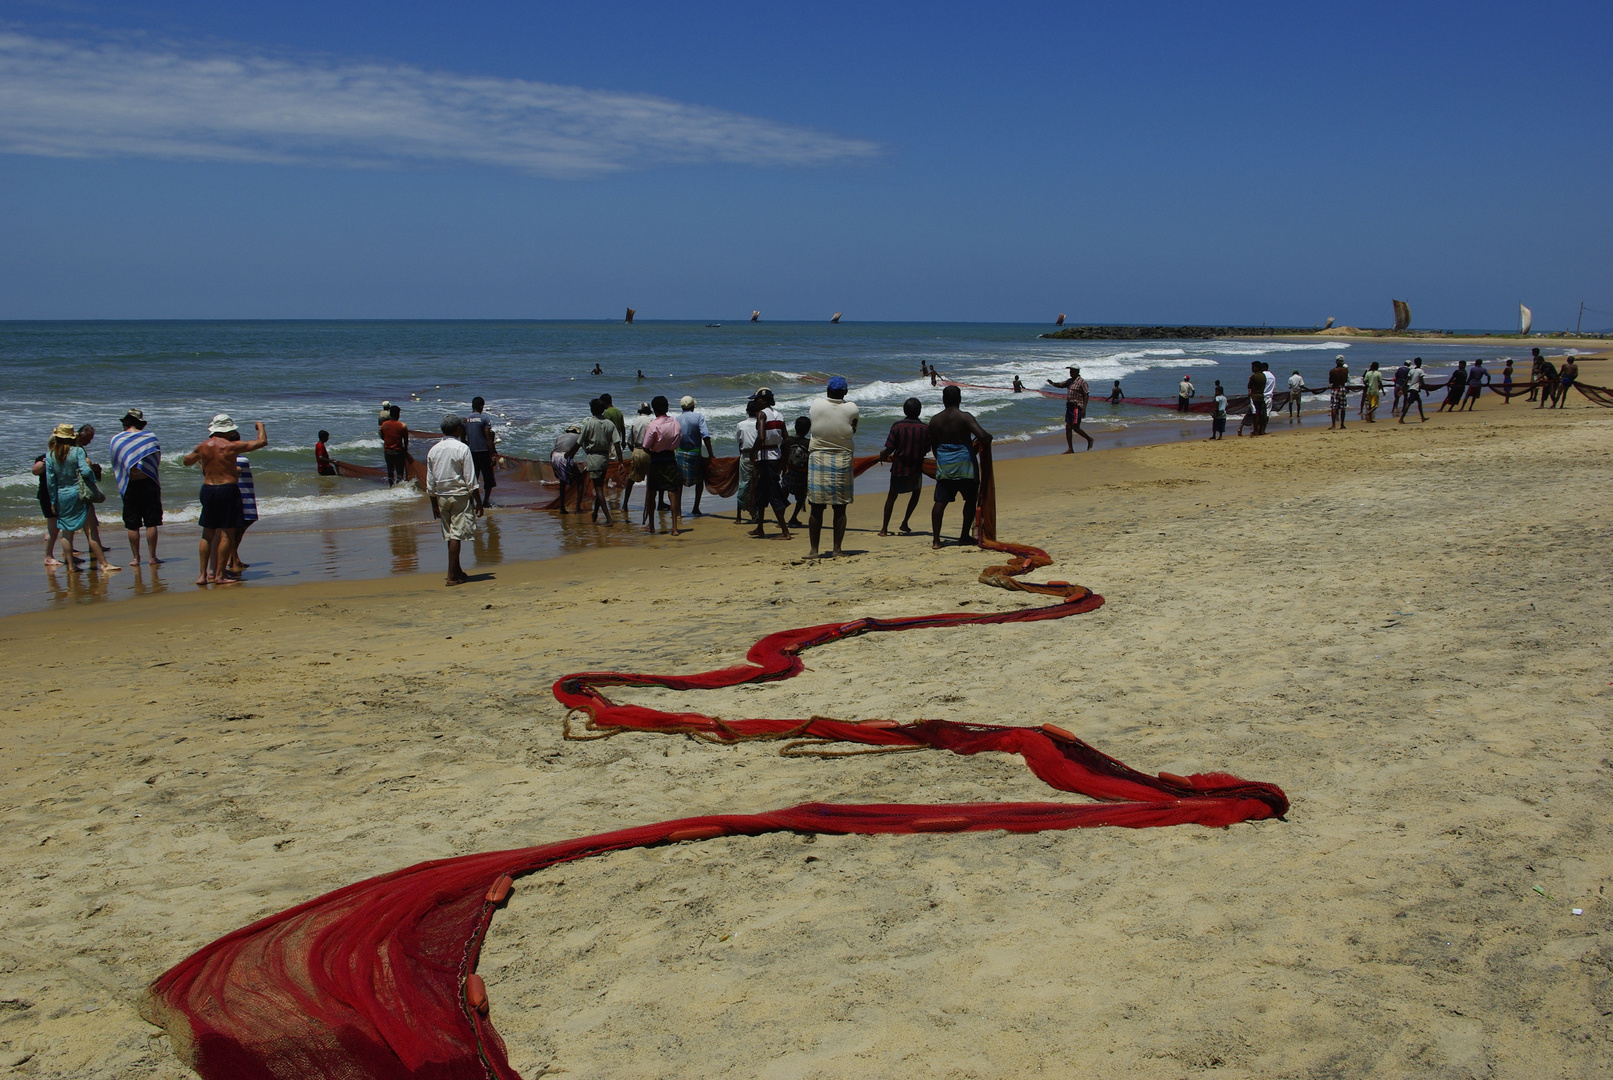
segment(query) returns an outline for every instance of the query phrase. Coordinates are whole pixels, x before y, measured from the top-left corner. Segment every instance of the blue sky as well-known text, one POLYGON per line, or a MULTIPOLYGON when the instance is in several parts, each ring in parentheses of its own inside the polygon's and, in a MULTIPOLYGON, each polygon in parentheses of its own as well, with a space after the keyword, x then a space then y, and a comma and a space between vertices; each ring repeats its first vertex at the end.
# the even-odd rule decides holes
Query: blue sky
MULTIPOLYGON (((1572 326, 1580 302, 1613 313, 1613 92, 1602 68, 1613 4, 1133 5, 344 3, 0 3, 0 318, 287 317, 616 317, 630 304, 645 318, 819 318, 1037 321, 1202 322, 1386 325, 1392 296, 1410 300, 1416 326, 1504 328, 1528 302, 1541 330, 1572 326)), ((1613 314, 1592 314, 1586 328, 1613 326, 1613 314)))

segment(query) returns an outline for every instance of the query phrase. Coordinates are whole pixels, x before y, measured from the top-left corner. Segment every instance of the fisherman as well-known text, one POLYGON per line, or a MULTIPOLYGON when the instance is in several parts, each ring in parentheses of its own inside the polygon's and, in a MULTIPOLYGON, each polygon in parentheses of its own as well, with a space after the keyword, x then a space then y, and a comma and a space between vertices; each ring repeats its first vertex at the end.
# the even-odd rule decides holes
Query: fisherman
POLYGON ((1072 366, 1067 369, 1070 377, 1062 381, 1047 380, 1049 386, 1066 389, 1065 430, 1067 445, 1067 454, 1074 454, 1073 441, 1074 434, 1080 434, 1086 441, 1087 449, 1091 450, 1094 440, 1080 426, 1086 412, 1090 397, 1090 389, 1087 381, 1080 377, 1080 367, 1072 366))
POLYGON ((1460 406, 1468 379, 1466 361, 1462 360, 1455 371, 1449 376, 1446 386, 1447 391, 1446 398, 1435 412, 1442 412, 1448 409, 1453 412, 1460 406))
POLYGON ((1391 410, 1392 415, 1398 413, 1405 399, 1411 369, 1409 361, 1403 360, 1395 372, 1393 378, 1394 395, 1391 410))
POLYGON ((625 446, 626 431, 625 426, 625 417, 622 411, 613 404, 612 394, 602 393, 599 398, 603 406, 603 417, 611 421, 617 429, 619 442, 625 446))
POLYGON ((1543 367, 1546 362, 1541 355, 1540 348, 1532 348, 1531 385, 1527 401, 1536 401, 1544 375, 1543 367))
POLYGON ((858 406, 846 398, 849 388, 846 378, 837 375, 829 378, 825 396, 813 399, 808 412, 811 420, 808 472, 808 498, 810 505, 808 524, 810 559, 819 556, 824 507, 833 507, 832 557, 842 557, 848 505, 854 500, 853 463, 854 438, 859 418, 858 406))
POLYGON ((631 468, 624 470, 621 510, 625 518, 628 513, 628 505, 632 489, 636 482, 645 478, 649 462, 649 453, 643 449, 644 432, 652 416, 651 406, 647 401, 639 405, 636 416, 626 425, 625 444, 628 456, 632 462, 631 468))
POLYGON ((116 482, 123 502, 122 516, 133 558, 129 565, 138 566, 140 562, 140 536, 144 528, 150 566, 162 564, 156 553, 163 513, 158 467, 161 458, 159 441, 153 433, 147 431, 142 410, 130 407, 121 419, 122 431, 110 439, 109 452, 116 482))
POLYGON ((380 426, 380 433, 383 443, 383 450, 389 486, 408 481, 407 463, 408 459, 409 434, 407 427, 401 420, 401 408, 393 404, 388 410, 388 417, 380 426))
POLYGON ((960 494, 964 500, 959 543, 967 546, 977 542, 972 533, 978 494, 979 470, 976 457, 975 441, 988 448, 993 438, 969 412, 961 410, 961 389, 950 385, 942 393, 943 410, 930 419, 929 432, 937 463, 934 502, 931 516, 933 549, 941 549, 941 528, 946 506, 960 494))
POLYGON ((391 418, 391 413, 392 403, 388 400, 383 400, 380 405, 377 422, 378 426, 387 422, 391 418))
POLYGON ((932 366, 929 370, 929 377, 932 387, 938 385, 939 381, 939 375, 937 370, 932 366))
POLYGON ((317 474, 323 476, 332 476, 337 475, 337 471, 331 459, 326 445, 331 437, 327 430, 320 430, 314 449, 317 474))
MULTIPOLYGON (((1245 417, 1245 423, 1253 416, 1251 437, 1258 436, 1264 433, 1265 410, 1264 397, 1265 376, 1259 361, 1251 361, 1251 375, 1247 383, 1249 398, 1249 409, 1245 417)), ((1240 422, 1239 434, 1241 437, 1244 424, 1240 422)))
POLYGON ((746 403, 746 417, 737 424, 735 432, 738 449, 735 525, 741 523, 745 514, 749 511, 753 524, 757 523, 758 515, 755 509, 752 489, 755 472, 755 450, 758 434, 757 416, 760 410, 760 406, 754 397, 746 403))
POLYGON ((1113 406, 1117 406, 1122 403, 1124 396, 1119 379, 1115 380, 1108 397, 1109 403, 1113 406))
POLYGON ((445 585, 456 586, 470 579, 463 570, 460 561, 462 542, 475 536, 475 520, 483 511, 472 452, 464 441, 468 428, 466 420, 449 413, 441 421, 442 438, 428 451, 426 465, 426 492, 430 498, 434 518, 440 521, 442 534, 447 544, 448 563, 445 585))
POLYGON ((1421 357, 1414 357, 1408 376, 1399 421, 1403 424, 1411 406, 1415 404, 1418 409, 1421 421, 1426 422, 1426 417, 1422 404, 1422 393, 1426 378, 1426 373, 1422 367, 1421 357))
POLYGON ((643 369, 638 369, 637 374, 637 380, 645 380, 647 377, 642 370, 643 369))
POLYGON ((1542 383, 1540 400, 1537 409, 1553 406, 1560 384, 1560 377, 1558 369, 1549 359, 1542 357, 1540 361, 1540 379, 1542 383))
POLYGON ((1510 404, 1510 399, 1512 395, 1514 368, 1512 359, 1508 358, 1505 363, 1502 375, 1502 392, 1505 404, 1510 404))
POLYGON ((1578 371, 1577 362, 1572 354, 1565 357, 1560 374, 1559 386, 1557 393, 1557 408, 1565 407, 1568 394, 1577 379, 1578 371))
POLYGON ((930 377, 930 371, 926 360, 921 359, 921 377, 930 377))
POLYGON ((1021 378, 1016 374, 1014 374, 1012 382, 1012 389, 1015 394, 1024 393, 1024 387, 1021 378))
POLYGON ((1330 430, 1344 430, 1349 400, 1349 373, 1343 354, 1339 354, 1336 358, 1335 366, 1329 371, 1330 403, 1330 430))
POLYGON ((1191 375, 1188 373, 1183 376, 1178 388, 1177 411, 1185 413, 1190 411, 1191 399, 1196 395, 1196 391, 1191 381, 1191 375))
POLYGON ((772 507, 784 541, 791 537, 783 514, 789 502, 782 483, 783 454, 786 426, 782 415, 776 408, 776 399, 770 387, 760 387, 754 396, 758 409, 755 420, 758 434, 754 454, 752 499, 757 519, 756 528, 748 535, 766 539, 765 524, 767 508, 772 507))
POLYGON ((1265 411, 1261 419, 1261 434, 1265 433, 1267 423, 1274 409, 1274 399, 1277 383, 1277 377, 1270 369, 1269 363, 1262 361, 1260 365, 1264 378, 1263 394, 1265 407, 1265 411))
POLYGON ((471 400, 472 413, 465 418, 465 434, 463 440, 471 454, 477 476, 482 486, 481 506, 492 508, 491 493, 496 484, 493 457, 497 439, 492 422, 484 413, 485 401, 478 395, 471 400))
POLYGON ((650 403, 654 416, 645 428, 642 446, 649 454, 644 502, 643 521, 652 533, 657 530, 650 516, 659 493, 664 492, 670 494, 672 515, 670 536, 680 535, 682 482, 681 472, 676 453, 681 441, 681 424, 678 420, 668 415, 668 401, 663 395, 656 395, 650 403))
POLYGON ((1299 420, 1301 416, 1301 407, 1302 395, 1305 389, 1305 382, 1300 372, 1297 368, 1288 379, 1288 389, 1289 395, 1287 405, 1288 413, 1291 419, 1299 420))
POLYGON ((697 400, 690 395, 681 398, 681 413, 677 418, 681 431, 680 443, 677 449, 677 458, 684 486, 694 486, 695 494, 690 517, 701 516, 701 500, 705 487, 706 459, 713 457, 711 433, 704 414, 697 409, 697 400))
POLYGON ((1371 423, 1375 422, 1375 413, 1380 404, 1383 385, 1383 376, 1378 362, 1373 360, 1364 376, 1362 395, 1366 422, 1371 423))
POLYGON ((789 523, 790 528, 801 528, 800 514, 807 501, 807 479, 810 455, 809 448, 810 418, 803 416, 795 419, 795 434, 787 436, 784 452, 786 491, 795 499, 789 523))
MULTIPOLYGON (((605 406, 602 398, 594 398, 589 403, 591 416, 580 425, 580 448, 585 455, 585 464, 593 492, 591 520, 597 522, 599 514, 603 510, 606 526, 613 525, 607 494, 609 461, 614 457, 619 463, 622 459, 622 446, 615 423, 604 415, 605 406)), ((581 497, 579 491, 578 510, 579 514, 581 497)))
POLYGON ((1471 411, 1482 392, 1484 385, 1490 381, 1489 373, 1483 368, 1483 360, 1480 358, 1475 360, 1468 376, 1464 406, 1467 411, 1471 411))
POLYGON ((1224 439, 1224 434, 1226 429, 1227 407, 1227 399, 1221 385, 1218 381, 1215 386, 1214 397, 1214 407, 1212 417, 1212 430, 1211 441, 1224 439))
MULTIPOLYGON (((916 397, 910 397, 903 403, 904 417, 892 424, 885 445, 879 456, 880 462, 890 462, 890 485, 884 509, 880 536, 890 536, 889 524, 899 494, 912 493, 898 531, 904 535, 911 534, 910 519, 919 502, 923 479, 922 464, 930 449, 930 426, 919 418, 923 403, 916 397)), ((957 391, 957 387, 948 387, 943 392, 943 402, 948 394, 957 391)))
POLYGON ((596 363, 590 374, 595 375, 603 375, 604 372, 600 364, 596 363))
POLYGON ((234 531, 243 525, 237 456, 264 448, 268 442, 264 425, 260 422, 255 423, 256 439, 245 441, 227 438, 227 434, 237 432, 237 425, 227 414, 219 413, 209 423, 209 437, 181 460, 186 467, 202 464, 203 482, 200 493, 201 512, 198 521, 202 534, 198 547, 200 570, 196 585, 228 584, 239 580, 239 575, 230 571, 234 531))
POLYGON ((550 463, 559 487, 558 508, 561 515, 566 513, 567 488, 575 486, 577 490, 576 509, 579 514, 581 510, 581 481, 572 462, 581 445, 581 425, 569 424, 556 439, 552 447, 550 463))

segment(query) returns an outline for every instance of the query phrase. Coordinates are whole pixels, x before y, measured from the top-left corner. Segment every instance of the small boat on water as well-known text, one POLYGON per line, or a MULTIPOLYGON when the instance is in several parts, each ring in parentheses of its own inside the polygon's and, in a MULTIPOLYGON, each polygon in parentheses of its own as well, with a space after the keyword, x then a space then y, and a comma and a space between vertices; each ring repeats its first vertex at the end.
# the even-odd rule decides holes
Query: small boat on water
POLYGON ((1064 325, 1066 316, 1064 313, 1059 313, 1056 318, 1055 325, 1060 326, 1064 325))
POLYGON ((837 324, 841 321, 842 313, 836 311, 830 321, 833 324, 837 324))
POLYGON ((761 314, 759 310, 753 310, 750 320, 752 323, 759 322, 760 314, 761 314))
POLYGON ((719 328, 724 324, 718 322, 704 324, 708 328, 719 328))
POLYGON ((629 306, 626 310, 625 322, 630 324, 634 321, 634 317, 637 312, 629 306))

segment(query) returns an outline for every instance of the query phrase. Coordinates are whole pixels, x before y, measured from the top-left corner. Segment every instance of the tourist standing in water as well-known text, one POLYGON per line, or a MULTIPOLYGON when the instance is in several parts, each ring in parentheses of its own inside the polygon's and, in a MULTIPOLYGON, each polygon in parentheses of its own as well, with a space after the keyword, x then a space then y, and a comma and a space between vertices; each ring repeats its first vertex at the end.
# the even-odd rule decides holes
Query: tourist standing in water
MULTIPOLYGON (((255 488, 249 460, 246 456, 238 456, 236 460, 238 471, 238 485, 241 497, 242 513, 241 525, 234 531, 230 562, 230 569, 239 574, 250 566, 240 559, 240 552, 245 533, 259 517, 255 494, 255 488)), ((226 437, 239 441, 239 431, 229 433, 226 437)))
POLYGON ((110 439, 109 450, 115 478, 123 503, 122 517, 133 558, 130 565, 139 565, 141 529, 144 529, 150 565, 154 567, 161 564, 156 552, 163 512, 159 474, 160 444, 155 434, 148 432, 141 409, 129 408, 121 420, 122 431, 110 439))
POLYGON ((1090 400, 1090 389, 1087 381, 1080 377, 1080 367, 1072 366, 1068 369, 1069 378, 1062 381, 1047 380, 1049 386, 1066 389, 1065 428, 1068 454, 1074 454, 1073 438, 1078 433, 1085 439, 1088 450, 1092 448, 1094 440, 1080 427, 1090 400))
MULTIPOLYGON (((47 541, 45 549, 43 565, 50 567, 63 565, 54 555, 59 535, 59 531, 56 512, 51 496, 46 475, 46 462, 49 455, 48 451, 35 457, 31 471, 38 479, 36 496, 47 524, 47 541)), ((70 546, 68 552, 70 561, 75 557, 70 546)))
POLYGON ((810 557, 819 556, 823 513, 826 507, 833 507, 832 530, 834 557, 842 557, 847 508, 854 498, 853 465, 854 437, 859 418, 858 406, 845 398, 850 387, 842 376, 833 376, 828 383, 825 396, 814 399, 810 406, 811 433, 809 446, 808 495, 810 506, 808 525, 810 557))
MULTIPOLYGON (((930 449, 930 426, 919 418, 923 404, 917 397, 910 397, 903 403, 904 417, 891 426, 884 448, 879 455, 879 461, 890 463, 890 485, 884 508, 880 536, 890 536, 890 520, 899 494, 912 493, 898 531, 904 535, 912 532, 909 521, 920 499, 923 477, 922 464, 930 449)), ((958 388, 950 387, 943 392, 943 400, 958 388)))
POLYGON ((96 568, 103 572, 119 571, 123 568, 109 562, 97 539, 89 531, 89 513, 92 503, 80 496, 81 481, 88 492, 95 492, 95 475, 84 450, 78 443, 78 433, 71 424, 60 424, 53 429, 43 464, 47 490, 54 509, 64 555, 62 562, 71 572, 78 569, 73 559, 73 535, 83 530, 96 568))
POLYGON ((201 512, 197 523, 202 531, 198 549, 200 567, 197 585, 230 584, 239 580, 239 575, 230 569, 235 531, 242 527, 243 515, 237 458, 267 446, 266 429, 260 421, 255 424, 257 438, 245 442, 228 436, 237 432, 238 427, 228 414, 214 415, 208 429, 210 436, 182 459, 185 466, 201 465, 204 474, 200 495, 201 512))
POLYGON ((448 562, 445 586, 456 586, 470 579, 461 567, 461 550, 463 541, 474 539, 476 518, 483 513, 474 460, 464 439, 467 429, 466 421, 454 414, 444 415, 441 425, 443 436, 428 452, 426 464, 426 492, 430 498, 434 518, 439 520, 443 537, 446 542, 448 562))
POLYGON ((932 549, 941 549, 941 530, 946 506, 957 496, 963 497, 963 515, 958 543, 967 545, 977 543, 972 533, 978 496, 979 469, 976 454, 975 441, 988 448, 993 438, 969 412, 961 410, 961 389, 950 385, 942 392, 943 409, 929 421, 930 441, 934 448, 937 466, 932 521, 932 549))

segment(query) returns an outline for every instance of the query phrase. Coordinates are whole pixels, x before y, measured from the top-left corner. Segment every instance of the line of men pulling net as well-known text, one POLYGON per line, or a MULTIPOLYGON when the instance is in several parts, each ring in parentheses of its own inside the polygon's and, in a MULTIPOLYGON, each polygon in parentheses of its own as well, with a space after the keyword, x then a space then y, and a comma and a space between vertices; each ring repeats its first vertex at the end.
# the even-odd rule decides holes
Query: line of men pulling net
POLYGON ((802 652, 866 633, 1051 621, 1095 611, 1104 599, 1078 584, 1023 582, 1022 575, 1052 563, 1045 550, 996 540, 995 487, 989 447, 982 447, 978 525, 980 546, 1011 557, 979 574, 983 584, 1056 599, 1056 603, 985 614, 953 613, 833 623, 781 631, 755 642, 740 665, 683 676, 603 671, 563 675, 552 692, 567 714, 585 714, 590 738, 608 738, 632 732, 693 735, 720 742, 778 739, 797 752, 846 743, 868 750, 943 750, 963 756, 986 752, 1019 754, 1034 774, 1055 790, 1084 795, 1094 802, 840 805, 811 802, 765 813, 699 815, 546 845, 434 860, 348 886, 232 932, 176 965, 151 983, 143 1012, 168 1031, 180 1056, 206 1080, 358 1080, 520 1080, 492 1023, 488 988, 475 970, 491 920, 513 895, 515 879, 569 861, 626 849, 780 832, 870 835, 1002 831, 1019 833, 1103 826, 1138 828, 1183 824, 1225 827, 1241 822, 1284 817, 1290 803, 1281 788, 1220 772, 1148 775, 1104 754, 1060 726, 1018 727, 942 720, 721 718, 615 702, 605 692, 616 687, 704 690, 789 679, 803 670, 802 652))

